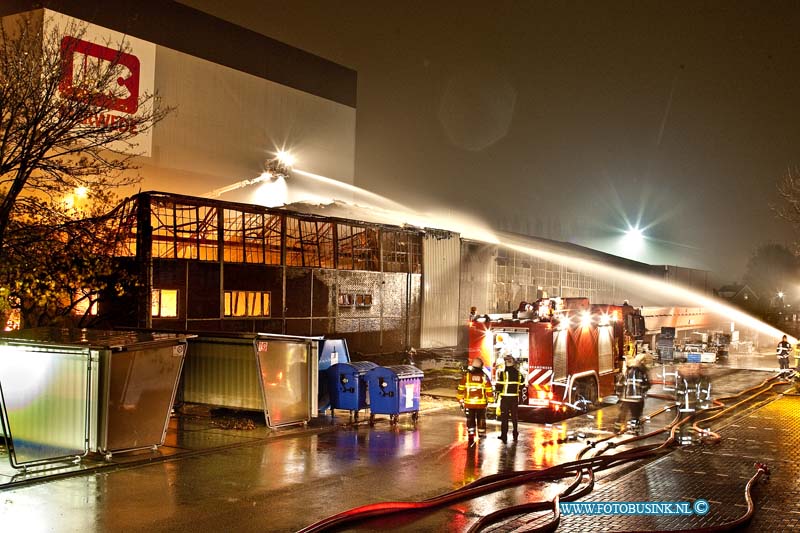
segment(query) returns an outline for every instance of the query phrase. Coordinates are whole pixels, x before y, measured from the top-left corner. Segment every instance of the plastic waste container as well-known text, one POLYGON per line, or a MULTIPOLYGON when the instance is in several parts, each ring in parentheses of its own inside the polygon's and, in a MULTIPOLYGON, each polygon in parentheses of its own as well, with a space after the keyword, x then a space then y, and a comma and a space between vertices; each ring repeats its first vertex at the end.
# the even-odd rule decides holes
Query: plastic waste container
POLYGON ((416 422, 419 412, 421 383, 424 373, 415 366, 407 365, 394 365, 396 366, 377 367, 369 371, 366 376, 370 401, 370 424, 374 424, 375 414, 385 414, 390 416, 390 423, 396 424, 400 413, 412 413, 412 420, 416 422))
POLYGON ((352 417, 358 422, 359 411, 368 407, 367 396, 367 383, 365 377, 367 373, 377 367, 375 363, 367 361, 359 361, 348 363, 339 363, 330 367, 328 375, 329 380, 328 384, 331 404, 331 415, 334 409, 341 409, 350 411, 352 417))
POLYGON ((320 341, 319 352, 319 363, 318 367, 319 373, 318 410, 320 414, 324 414, 327 409, 331 408, 329 386, 330 378, 329 380, 330 368, 338 363, 346 363, 350 362, 348 347, 345 339, 325 339, 320 341))

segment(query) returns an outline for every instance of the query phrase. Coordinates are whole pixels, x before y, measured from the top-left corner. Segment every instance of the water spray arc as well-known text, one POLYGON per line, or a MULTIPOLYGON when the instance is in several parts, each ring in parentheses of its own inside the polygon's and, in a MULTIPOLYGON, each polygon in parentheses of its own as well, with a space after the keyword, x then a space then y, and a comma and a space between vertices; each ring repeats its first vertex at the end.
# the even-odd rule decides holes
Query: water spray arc
MULTIPOLYGON (((486 225, 476 223, 472 217, 449 214, 444 216, 417 212, 389 198, 356 186, 300 169, 287 167, 281 163, 284 174, 266 172, 257 178, 241 181, 209 193, 208 197, 217 197, 227 192, 271 179, 276 175, 287 177, 291 172, 292 180, 286 182, 294 186, 302 178, 331 187, 354 199, 354 206, 368 210, 369 215, 375 222, 441 229, 451 231, 466 239, 500 246, 593 276, 605 278, 635 289, 643 294, 654 296, 666 301, 680 301, 682 305, 693 304, 773 338, 779 339, 784 332, 710 296, 688 288, 618 267, 577 256, 565 247, 560 247, 554 241, 542 241, 535 246, 517 235, 490 230, 486 225)), ((334 203, 338 201, 335 196, 323 197, 313 195, 313 201, 324 203, 334 203)), ((789 335, 792 344, 798 340, 789 335)))
MULTIPOLYGON (((517 236, 498 234, 498 242, 507 248, 551 262, 564 265, 591 275, 598 275, 616 282, 632 286, 645 293, 659 296, 668 300, 677 300, 693 303, 714 313, 746 326, 776 339, 782 336, 784 332, 718 300, 693 290, 678 285, 667 283, 661 280, 587 259, 571 256, 561 252, 532 247, 520 241, 517 236)), ((791 343, 796 343, 797 339, 791 338, 791 343)))

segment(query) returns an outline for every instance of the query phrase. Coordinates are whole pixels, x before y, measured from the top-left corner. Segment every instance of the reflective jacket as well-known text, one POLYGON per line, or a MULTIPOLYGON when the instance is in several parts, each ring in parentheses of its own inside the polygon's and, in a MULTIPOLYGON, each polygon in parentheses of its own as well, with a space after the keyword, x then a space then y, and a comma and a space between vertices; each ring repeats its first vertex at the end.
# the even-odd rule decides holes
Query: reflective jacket
POLYGON ((789 342, 785 341, 781 341, 778 345, 777 349, 777 353, 778 357, 788 357, 791 350, 791 346, 789 342))
POLYGON ((625 381, 625 389, 623 394, 622 401, 627 402, 643 402, 650 385, 648 374, 646 369, 642 366, 634 365, 629 368, 625 381))
POLYGON ((497 379, 495 383, 495 390, 499 395, 501 397, 520 397, 523 386, 524 385, 522 376, 519 370, 514 367, 509 367, 497 373, 497 379))
POLYGON ((476 372, 467 371, 458 386, 457 393, 457 399, 463 400, 465 408, 485 408, 489 401, 493 400, 493 391, 491 383, 488 377, 479 368, 476 372))

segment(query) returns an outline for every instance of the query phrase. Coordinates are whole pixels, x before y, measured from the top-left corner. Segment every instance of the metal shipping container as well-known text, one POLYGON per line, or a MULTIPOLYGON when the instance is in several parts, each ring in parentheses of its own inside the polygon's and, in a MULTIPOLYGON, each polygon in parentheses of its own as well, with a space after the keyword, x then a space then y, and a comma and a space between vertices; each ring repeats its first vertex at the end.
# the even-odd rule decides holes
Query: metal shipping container
POLYGON ((10 333, 0 341, 0 382, 3 426, 7 437, 10 461, 14 467, 53 462, 94 451, 104 454, 158 446, 163 444, 186 352, 186 336, 181 334, 39 328, 10 333))
POLYGON ((35 344, 27 341, 3 338, 0 342, 0 420, 11 466, 17 468, 53 462, 83 456, 88 452, 91 385, 93 381, 90 376, 92 368, 90 350, 86 347, 35 344))
POLYGON ((320 337, 306 337, 269 334, 257 334, 254 339, 257 365, 264 402, 264 409, 267 425, 271 427, 277 427, 296 424, 305 424, 318 414, 318 354, 320 337))

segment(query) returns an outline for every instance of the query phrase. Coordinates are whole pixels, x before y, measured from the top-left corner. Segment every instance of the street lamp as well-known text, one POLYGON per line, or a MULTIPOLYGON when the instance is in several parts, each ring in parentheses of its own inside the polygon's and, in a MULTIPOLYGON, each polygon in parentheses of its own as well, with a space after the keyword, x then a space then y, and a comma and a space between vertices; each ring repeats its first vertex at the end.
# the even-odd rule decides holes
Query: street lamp
POLYGON ((644 250, 646 238, 641 228, 629 226, 627 230, 624 231, 621 243, 624 248, 622 254, 624 256, 634 259, 639 257, 644 250))

